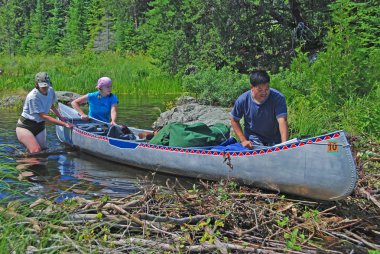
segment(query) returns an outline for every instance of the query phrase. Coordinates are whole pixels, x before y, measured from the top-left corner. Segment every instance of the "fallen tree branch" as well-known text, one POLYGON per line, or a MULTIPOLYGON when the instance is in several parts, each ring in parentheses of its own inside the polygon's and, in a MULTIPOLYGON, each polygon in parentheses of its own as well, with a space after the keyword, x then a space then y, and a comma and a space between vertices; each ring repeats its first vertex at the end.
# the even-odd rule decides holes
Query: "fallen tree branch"
POLYGON ((162 251, 167 251, 176 252, 176 248, 169 244, 165 243, 161 243, 156 241, 143 239, 137 238, 130 238, 127 240, 123 240, 115 241, 111 242, 116 245, 137 244, 137 245, 149 247, 154 249, 158 249, 162 251))
POLYGON ((140 219, 152 221, 156 222, 160 222, 171 223, 177 225, 189 224, 193 224, 197 223, 202 220, 208 218, 208 216, 204 215, 198 215, 189 217, 179 218, 168 217, 158 216, 150 214, 144 214, 146 213, 142 214, 138 214, 138 216, 140 219))

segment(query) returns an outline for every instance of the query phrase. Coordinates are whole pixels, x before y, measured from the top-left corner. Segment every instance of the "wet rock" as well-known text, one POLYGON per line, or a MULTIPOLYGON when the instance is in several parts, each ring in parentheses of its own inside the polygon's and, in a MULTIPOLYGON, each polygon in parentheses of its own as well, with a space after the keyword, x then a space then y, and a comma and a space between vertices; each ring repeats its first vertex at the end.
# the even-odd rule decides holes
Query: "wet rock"
POLYGON ((152 125, 153 129, 161 127, 169 123, 176 122, 191 124, 197 122, 202 122, 208 125, 212 125, 216 123, 222 123, 230 126, 230 109, 205 105, 198 104, 194 98, 189 96, 185 96, 178 99, 177 106, 168 111, 161 113, 159 118, 152 125))

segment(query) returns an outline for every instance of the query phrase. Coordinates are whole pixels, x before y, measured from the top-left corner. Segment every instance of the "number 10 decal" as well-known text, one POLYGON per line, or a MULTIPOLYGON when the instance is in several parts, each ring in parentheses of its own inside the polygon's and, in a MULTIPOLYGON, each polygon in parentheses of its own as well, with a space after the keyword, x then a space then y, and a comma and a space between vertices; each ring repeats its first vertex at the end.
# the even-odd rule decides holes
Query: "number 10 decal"
POLYGON ((327 145, 327 151, 330 152, 338 152, 339 149, 338 142, 329 142, 327 145))

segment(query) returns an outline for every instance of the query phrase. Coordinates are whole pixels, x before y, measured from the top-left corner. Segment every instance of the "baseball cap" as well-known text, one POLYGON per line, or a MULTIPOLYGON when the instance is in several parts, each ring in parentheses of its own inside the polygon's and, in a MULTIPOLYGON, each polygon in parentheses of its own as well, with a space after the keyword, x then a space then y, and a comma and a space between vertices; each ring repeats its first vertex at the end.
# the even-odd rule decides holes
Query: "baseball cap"
POLYGON ((37 82, 39 87, 46 87, 51 86, 51 82, 47 72, 40 72, 35 75, 35 81, 37 82))
POLYGON ((108 77, 101 77, 98 81, 96 86, 95 88, 99 89, 103 87, 104 86, 108 86, 112 85, 112 80, 108 77))

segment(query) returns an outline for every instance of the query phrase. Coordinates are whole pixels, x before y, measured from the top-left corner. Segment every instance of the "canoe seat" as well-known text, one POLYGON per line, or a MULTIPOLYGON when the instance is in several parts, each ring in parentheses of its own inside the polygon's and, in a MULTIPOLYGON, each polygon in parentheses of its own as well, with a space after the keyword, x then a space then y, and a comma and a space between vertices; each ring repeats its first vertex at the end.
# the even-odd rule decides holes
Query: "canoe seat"
POLYGON ((86 124, 78 124, 76 127, 84 131, 93 133, 94 134, 101 135, 105 136, 108 132, 108 126, 106 125, 102 125, 90 123, 86 124))
POLYGON ((107 136, 110 138, 115 138, 125 140, 136 140, 136 136, 131 132, 130 131, 126 131, 126 129, 121 127, 121 126, 114 125, 110 127, 109 131, 107 136))

